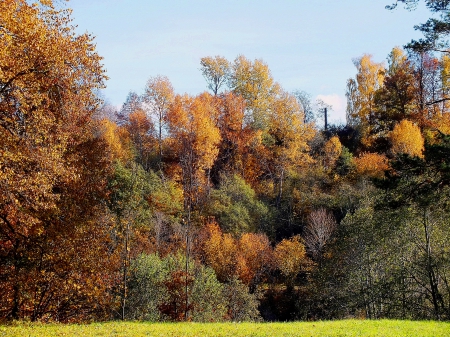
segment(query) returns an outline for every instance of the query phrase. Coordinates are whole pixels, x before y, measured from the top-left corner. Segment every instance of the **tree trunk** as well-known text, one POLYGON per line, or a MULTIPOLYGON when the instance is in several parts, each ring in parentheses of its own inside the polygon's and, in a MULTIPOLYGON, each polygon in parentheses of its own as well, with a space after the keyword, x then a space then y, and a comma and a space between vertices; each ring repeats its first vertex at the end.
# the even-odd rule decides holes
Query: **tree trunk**
POLYGON ((423 215, 423 222, 425 238, 426 248, 426 266, 430 287, 432 297, 432 301, 434 310, 434 315, 436 320, 440 320, 439 296, 440 296, 438 288, 437 281, 433 268, 431 248, 431 242, 429 230, 428 212, 425 208, 423 215))

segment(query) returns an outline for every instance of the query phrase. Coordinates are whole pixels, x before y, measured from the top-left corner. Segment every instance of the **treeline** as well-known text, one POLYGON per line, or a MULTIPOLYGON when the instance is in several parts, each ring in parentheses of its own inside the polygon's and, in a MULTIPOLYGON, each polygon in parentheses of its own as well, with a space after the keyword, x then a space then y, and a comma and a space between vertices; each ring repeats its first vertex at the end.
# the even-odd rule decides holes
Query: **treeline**
POLYGON ((0 55, 0 317, 5 320, 20 319, 67 322, 112 319, 193 321, 328 319, 348 317, 430 319, 450 319, 450 236, 448 191, 450 151, 449 89, 450 57, 437 57, 431 51, 394 48, 384 64, 374 62, 368 54, 354 60, 358 74, 347 82, 347 126, 323 125, 318 121, 328 107, 322 102, 313 102, 305 92, 288 93, 274 80, 266 63, 239 56, 232 62, 220 56, 201 58, 201 70, 209 90, 196 96, 176 94, 166 76, 150 77, 142 94, 131 93, 119 111, 101 101, 96 92, 104 86, 105 75, 89 35, 75 35, 67 11, 55 9, 50 0, 31 5, 24 0, 7 0, 0 3, 0 40, 4 46, 0 55))

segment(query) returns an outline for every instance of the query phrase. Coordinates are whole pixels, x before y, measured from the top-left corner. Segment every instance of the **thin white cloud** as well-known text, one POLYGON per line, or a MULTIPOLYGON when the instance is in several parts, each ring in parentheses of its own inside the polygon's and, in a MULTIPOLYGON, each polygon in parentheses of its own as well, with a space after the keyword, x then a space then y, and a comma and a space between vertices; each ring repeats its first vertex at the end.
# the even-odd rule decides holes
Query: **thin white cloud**
POLYGON ((337 94, 330 94, 328 95, 317 95, 315 100, 321 100, 332 107, 331 113, 329 115, 329 123, 334 124, 345 124, 346 120, 346 105, 347 103, 346 98, 337 94))

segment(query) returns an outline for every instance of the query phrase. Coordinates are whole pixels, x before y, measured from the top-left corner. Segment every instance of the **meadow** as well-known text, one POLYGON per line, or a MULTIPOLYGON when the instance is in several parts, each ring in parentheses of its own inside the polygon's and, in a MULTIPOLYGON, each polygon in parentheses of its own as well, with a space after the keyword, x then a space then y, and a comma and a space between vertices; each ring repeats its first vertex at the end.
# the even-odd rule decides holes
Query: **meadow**
POLYGON ((332 336, 384 336, 388 337, 413 336, 433 337, 450 336, 450 322, 424 321, 376 320, 343 320, 337 321, 299 322, 285 323, 158 323, 136 322, 112 322, 78 325, 27 323, 23 322, 0 326, 0 337, 50 337, 63 336, 68 337, 72 336, 121 337, 139 337, 143 336, 168 337, 182 336, 199 337, 208 336, 212 337, 239 336, 315 336, 319 337, 332 336))

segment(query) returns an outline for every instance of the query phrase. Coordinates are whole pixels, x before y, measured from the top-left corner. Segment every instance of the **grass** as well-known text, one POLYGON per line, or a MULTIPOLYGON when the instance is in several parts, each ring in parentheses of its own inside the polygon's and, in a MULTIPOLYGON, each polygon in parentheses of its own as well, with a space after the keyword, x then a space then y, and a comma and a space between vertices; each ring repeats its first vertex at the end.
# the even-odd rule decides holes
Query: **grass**
POLYGON ((285 323, 158 323, 136 322, 117 322, 97 323, 82 325, 47 324, 31 323, 18 323, 10 325, 0 325, 0 337, 29 337, 79 336, 84 337, 94 336, 101 337, 107 336, 122 337, 131 337, 152 336, 156 337, 195 336, 201 337, 206 336, 210 337, 229 336, 303 336, 307 337, 314 336, 322 337, 329 336, 375 336, 398 337, 403 336, 413 337, 417 336, 432 337, 450 336, 450 322, 382 320, 377 321, 363 320, 343 320, 341 321, 301 322, 285 323))

